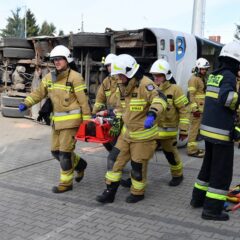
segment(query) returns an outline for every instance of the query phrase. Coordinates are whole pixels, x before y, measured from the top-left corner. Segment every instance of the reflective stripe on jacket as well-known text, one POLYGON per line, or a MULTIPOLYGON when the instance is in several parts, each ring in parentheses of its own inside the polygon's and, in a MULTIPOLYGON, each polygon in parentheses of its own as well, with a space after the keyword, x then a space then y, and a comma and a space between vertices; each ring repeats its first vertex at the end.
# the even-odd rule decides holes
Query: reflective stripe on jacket
POLYGON ((214 143, 220 143, 227 144, 232 141, 232 133, 234 126, 235 112, 239 104, 238 101, 238 94, 236 91, 236 77, 233 73, 226 69, 220 69, 210 74, 207 83, 205 103, 203 116, 202 123, 200 129, 200 133, 205 139, 214 143))
POLYGON ((67 70, 57 75, 55 75, 51 72, 46 75, 42 80, 39 87, 33 92, 25 99, 25 104, 29 107, 39 102, 48 95, 52 102, 53 106, 53 121, 55 129, 57 130, 69 128, 79 127, 80 123, 84 120, 90 119, 91 115, 90 106, 89 108, 86 86, 82 77, 78 72, 71 70, 67 69, 67 70))
POLYGON ((113 109, 116 107, 118 99, 119 90, 117 86, 117 78, 114 76, 109 76, 104 79, 97 92, 97 94, 95 104, 94 104, 92 113, 95 114, 100 111, 102 110, 109 109, 109 108, 113 109))
POLYGON ((166 99, 162 93, 160 94, 157 86, 148 78, 144 76, 141 80, 137 82, 134 78, 129 81, 127 91, 125 91, 129 93, 125 97, 121 96, 121 101, 118 102, 120 106, 117 110, 122 112, 122 117, 124 124, 123 128, 121 133, 124 139, 131 142, 142 142, 151 140, 157 138, 158 128, 155 120, 155 125, 149 129, 144 129, 144 122, 146 118, 149 111, 154 113, 158 116, 163 113, 166 109, 167 105, 166 99))
POLYGON ((176 85, 177 84, 172 84, 168 81, 165 81, 159 88, 164 94, 167 98, 167 108, 163 115, 162 113, 158 120, 159 131, 158 136, 159 139, 164 139, 169 138, 176 137, 178 133, 178 127, 181 134, 186 134, 187 136, 190 123, 190 110, 187 97, 184 94, 180 86, 176 85))
POLYGON ((203 112, 204 103, 205 95, 205 81, 204 77, 198 76, 197 74, 193 74, 188 82, 188 93, 190 104, 191 112, 194 112, 198 111, 203 112))

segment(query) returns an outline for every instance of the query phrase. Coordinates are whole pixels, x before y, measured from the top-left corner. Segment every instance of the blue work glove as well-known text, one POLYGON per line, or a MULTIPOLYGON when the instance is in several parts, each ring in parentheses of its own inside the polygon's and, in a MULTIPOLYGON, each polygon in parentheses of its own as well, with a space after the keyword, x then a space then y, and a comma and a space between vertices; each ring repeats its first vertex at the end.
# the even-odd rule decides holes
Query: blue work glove
POLYGON ((146 129, 153 127, 155 118, 153 115, 148 115, 146 119, 145 118, 144 127, 146 129))
POLYGON ((18 107, 20 112, 22 112, 26 110, 27 110, 27 106, 23 103, 20 103, 18 107))
POLYGON ((115 117, 114 109, 109 109, 108 111, 108 115, 111 117, 115 117))

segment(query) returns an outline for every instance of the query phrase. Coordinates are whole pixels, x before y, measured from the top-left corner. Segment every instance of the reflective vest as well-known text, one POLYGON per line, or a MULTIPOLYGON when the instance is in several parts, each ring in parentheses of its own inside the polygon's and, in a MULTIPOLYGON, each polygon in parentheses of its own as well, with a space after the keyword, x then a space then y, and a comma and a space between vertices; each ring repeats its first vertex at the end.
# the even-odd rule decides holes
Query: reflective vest
POLYGON ((86 86, 82 77, 79 73, 69 69, 57 75, 53 72, 48 73, 42 80, 39 87, 26 98, 24 102, 29 107, 39 102, 48 95, 52 102, 53 106, 53 114, 52 119, 54 126, 56 130, 79 127, 80 123, 84 120, 91 119, 91 113, 90 108, 88 102, 87 92, 86 86))
POLYGON ((227 144, 232 141, 231 137, 234 126, 234 121, 236 110, 239 104, 238 101, 239 96, 236 90, 236 76, 230 71, 226 69, 220 69, 210 74, 207 83, 205 103, 202 122, 201 124, 200 131, 201 135, 207 140, 214 143, 218 143, 227 144))

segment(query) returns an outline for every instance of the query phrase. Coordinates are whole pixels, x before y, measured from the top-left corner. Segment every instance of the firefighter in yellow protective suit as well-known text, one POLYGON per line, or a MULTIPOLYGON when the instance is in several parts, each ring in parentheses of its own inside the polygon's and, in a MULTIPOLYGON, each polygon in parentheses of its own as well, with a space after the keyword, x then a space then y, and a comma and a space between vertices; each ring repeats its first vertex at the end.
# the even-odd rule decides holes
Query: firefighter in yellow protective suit
POLYGON ((196 66, 194 71, 195 71, 188 83, 188 94, 190 102, 191 114, 191 125, 189 133, 187 148, 187 152, 189 156, 200 158, 204 158, 204 150, 200 149, 198 149, 197 138, 199 131, 203 111, 205 95, 206 85, 206 79, 207 70, 208 70, 210 66, 209 62, 205 59, 203 58, 199 58, 196 62, 196 66))
MULTIPOLYGON (((240 127, 240 107, 239 105, 236 111, 236 117, 235 121, 237 126, 240 127)), ((238 92, 240 92, 240 71, 239 69, 237 77, 236 90, 238 92)), ((238 141, 238 149, 240 149, 240 141, 238 141)))
MULTIPOLYGON (((97 196, 96 201, 103 203, 109 203, 113 202, 122 176, 122 171, 127 162, 131 159, 131 180, 132 184, 131 189, 131 194, 126 198, 126 202, 131 203, 135 203, 144 199, 144 195, 146 184, 148 160, 152 158, 156 147, 156 143, 155 139, 158 131, 158 127, 155 119, 165 110, 167 105, 165 96, 159 91, 157 91, 157 87, 150 79, 143 75, 143 71, 132 56, 125 54, 121 54, 116 58, 112 64, 112 75, 118 75, 119 88, 122 108, 124 108, 122 119, 124 124, 116 145, 111 152, 108 158, 108 170, 105 176, 107 189, 103 193, 102 195, 97 196)), ((115 128, 111 131, 115 133, 115 128)))
POLYGON ((176 84, 175 80, 172 75, 169 63, 163 59, 159 59, 154 62, 149 72, 153 75, 155 83, 164 94, 167 98, 167 109, 165 113, 161 115, 158 121, 159 130, 158 141, 157 139, 158 145, 162 145, 163 152, 168 161, 170 165, 171 172, 172 178, 169 183, 169 186, 178 186, 182 182, 183 178, 183 166, 181 158, 177 148, 177 143, 178 127, 179 129, 179 140, 182 141, 187 138, 190 121, 190 113, 189 109, 188 100, 184 94, 182 88, 176 84))
POLYGON ((50 56, 54 63, 56 70, 49 73, 42 79, 40 86, 25 99, 24 102, 19 105, 19 110, 23 111, 44 99, 48 95, 51 100, 53 106, 52 125, 52 137, 51 150, 52 154, 60 163, 61 169, 60 178, 60 182, 58 186, 54 186, 52 190, 55 193, 61 193, 72 189, 73 185, 74 170, 77 170, 77 177, 75 178, 78 182, 82 179, 87 163, 74 152, 75 144, 76 142, 74 138, 79 126, 83 120, 90 119, 91 115, 90 107, 89 106, 86 86, 84 80, 80 74, 69 67, 69 63, 73 62, 69 49, 62 45, 58 45, 51 51, 50 56))
POLYGON ((100 113, 97 115, 105 114, 99 111, 106 110, 112 111, 116 106, 118 97, 117 96, 118 93, 117 82, 116 76, 112 76, 110 75, 111 71, 111 64, 114 59, 116 55, 111 53, 109 54, 108 54, 105 60, 104 64, 107 68, 109 74, 103 81, 98 90, 95 103, 93 109, 92 114, 95 114, 100 113))
MULTIPOLYGON (((104 117, 111 116, 109 117, 114 116, 113 110, 115 109, 117 104, 119 92, 119 90, 117 86, 117 80, 116 76, 111 76, 111 64, 114 59, 116 55, 111 53, 109 54, 108 54, 104 62, 104 64, 107 68, 109 74, 103 81, 98 90, 95 103, 93 107, 93 111, 92 112, 93 116, 100 116, 104 117)), ((106 143, 103 144, 106 149, 106 150, 111 151, 116 142, 115 138, 112 142, 106 143)))
MULTIPOLYGON (((238 71, 238 73, 236 87, 237 92, 239 92, 240 90, 240 71, 238 71)), ((237 112, 237 116, 236 121, 239 126, 240 126, 240 109, 238 106, 237 112)))

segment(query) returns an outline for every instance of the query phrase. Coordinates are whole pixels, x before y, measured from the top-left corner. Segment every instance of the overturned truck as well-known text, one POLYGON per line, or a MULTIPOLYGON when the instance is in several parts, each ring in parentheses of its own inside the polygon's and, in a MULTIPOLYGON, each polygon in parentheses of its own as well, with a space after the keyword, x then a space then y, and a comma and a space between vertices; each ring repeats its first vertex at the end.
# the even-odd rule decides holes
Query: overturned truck
POLYGON ((8 117, 23 117, 23 115, 36 119, 40 108, 43 102, 33 107, 30 112, 20 113, 17 108, 18 104, 34 89, 39 85, 42 77, 54 67, 49 58, 49 53, 55 46, 60 44, 68 47, 71 51, 79 71, 83 76, 86 82, 91 102, 93 105, 96 95, 97 89, 107 74, 102 60, 107 54, 112 53, 119 54, 126 53, 132 55, 142 66, 145 70, 147 74, 153 62, 159 58, 163 58, 169 61, 172 67, 173 74, 178 83, 186 90, 189 77, 198 57, 203 57, 207 58, 213 68, 217 63, 217 57, 221 49, 222 45, 208 40, 199 38, 193 35, 181 32, 160 28, 147 28, 135 30, 115 31, 108 28, 104 33, 90 33, 82 32, 59 37, 52 37, 44 36, 26 39, 5 38, 0 41, 0 74, 2 115, 8 117))

